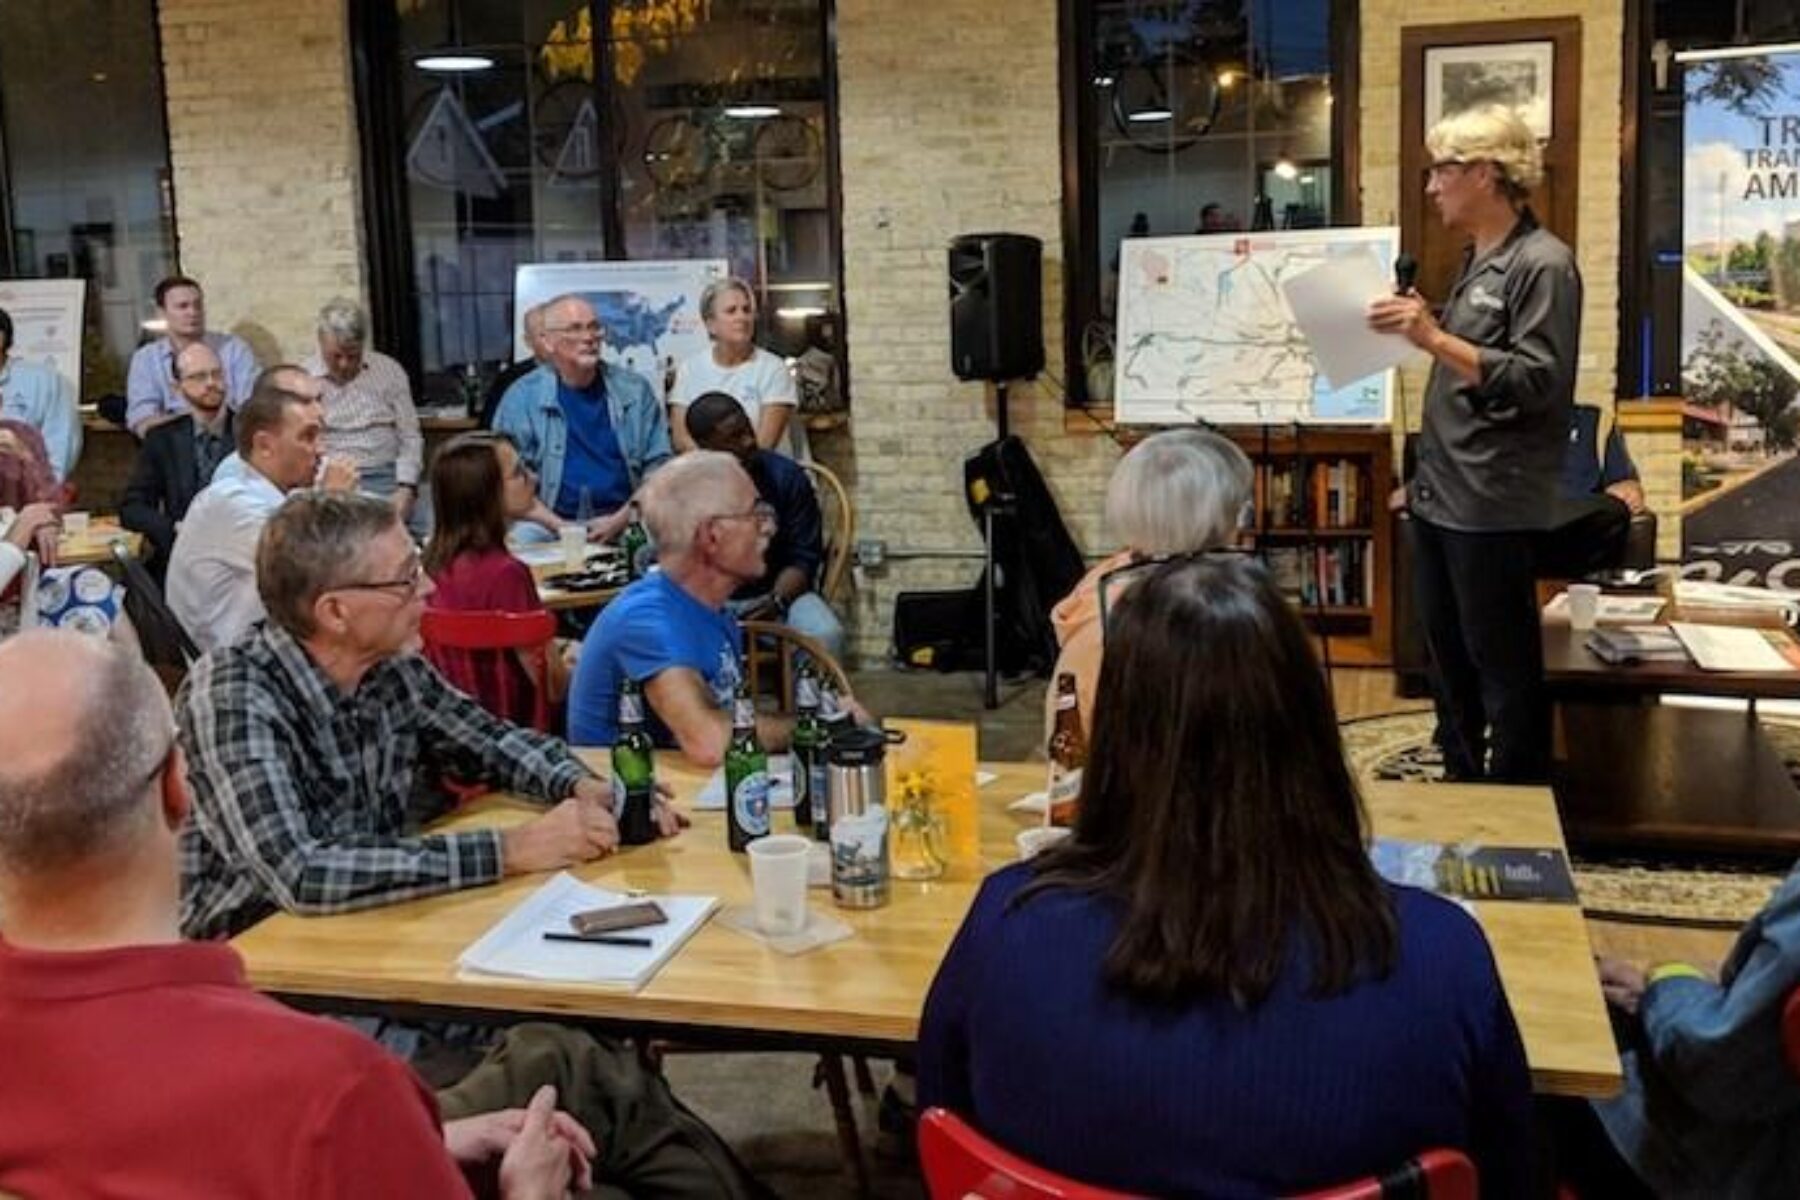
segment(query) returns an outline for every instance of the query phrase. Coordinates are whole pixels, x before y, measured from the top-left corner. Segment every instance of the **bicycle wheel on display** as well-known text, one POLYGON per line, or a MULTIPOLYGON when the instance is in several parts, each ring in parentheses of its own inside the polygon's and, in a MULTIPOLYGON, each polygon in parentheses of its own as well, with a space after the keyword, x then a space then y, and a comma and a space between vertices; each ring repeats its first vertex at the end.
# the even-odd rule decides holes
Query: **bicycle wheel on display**
POLYGON ((823 163, 823 149, 821 135, 809 120, 792 114, 784 114, 763 121, 754 138, 755 159, 764 185, 775 191, 799 190, 811 184, 818 175, 823 163))
POLYGON ((683 191, 697 187, 707 176, 711 167, 711 152, 705 132, 684 114, 662 118, 651 126, 646 136, 643 156, 646 172, 659 188, 683 191))
POLYGON ((1116 77, 1111 104, 1114 126, 1131 145, 1148 153, 1175 153, 1192 145, 1212 128, 1221 108, 1222 92, 1215 69, 1186 50, 1174 46, 1150 59, 1123 68, 1116 77))

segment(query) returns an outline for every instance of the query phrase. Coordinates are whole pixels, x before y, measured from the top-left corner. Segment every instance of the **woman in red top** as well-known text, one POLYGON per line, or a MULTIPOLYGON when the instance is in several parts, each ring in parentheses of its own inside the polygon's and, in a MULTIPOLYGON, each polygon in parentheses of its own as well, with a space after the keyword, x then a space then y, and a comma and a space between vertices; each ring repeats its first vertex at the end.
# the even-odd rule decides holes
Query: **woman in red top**
MULTIPOLYGON (((544 608, 529 568, 507 551, 507 526, 532 511, 537 484, 509 437, 501 433, 482 431, 458 436, 443 446, 434 458, 430 476, 436 527, 424 555, 424 565, 437 588, 426 603, 433 608, 467 611, 534 612, 544 608)), ((475 651, 427 645, 425 653, 447 679, 505 720, 528 726, 533 723, 536 689, 546 687, 551 705, 560 704, 567 690, 571 656, 560 641, 550 647, 546 680, 536 656, 514 651, 475 651)))

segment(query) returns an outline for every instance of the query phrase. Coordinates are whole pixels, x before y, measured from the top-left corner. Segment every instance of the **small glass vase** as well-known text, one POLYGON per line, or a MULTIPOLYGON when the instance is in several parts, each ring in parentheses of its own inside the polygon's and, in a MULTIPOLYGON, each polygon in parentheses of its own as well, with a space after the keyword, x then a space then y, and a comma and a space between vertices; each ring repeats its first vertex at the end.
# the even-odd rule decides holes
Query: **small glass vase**
POLYGON ((894 818, 891 872, 894 878, 913 881, 937 879, 944 874, 947 864, 944 848, 946 838, 945 817, 937 811, 929 794, 907 796, 897 807, 894 818))

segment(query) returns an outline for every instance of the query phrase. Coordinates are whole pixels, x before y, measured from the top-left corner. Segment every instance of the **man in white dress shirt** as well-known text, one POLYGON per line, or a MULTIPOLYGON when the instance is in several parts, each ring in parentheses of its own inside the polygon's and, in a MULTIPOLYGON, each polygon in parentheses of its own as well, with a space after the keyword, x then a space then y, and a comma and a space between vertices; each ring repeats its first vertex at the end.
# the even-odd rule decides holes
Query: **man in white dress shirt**
MULTIPOLYGON (((317 399, 266 378, 235 417, 237 464, 232 471, 220 470, 213 483, 196 496, 181 525, 170 558, 166 587, 169 607, 199 647, 209 652, 237 641, 265 615, 256 580, 256 548, 263 526, 291 491, 310 485, 319 471, 323 412, 317 399)), ((340 459, 327 460, 320 486, 341 489, 354 488, 357 476, 354 466, 340 459)))
POLYGON ((409 378, 397 361, 367 347, 367 320, 363 309, 352 301, 337 297, 322 307, 317 320, 318 352, 300 365, 320 382, 324 410, 323 449, 328 455, 345 457, 355 463, 360 473, 359 491, 389 500, 404 523, 411 524, 420 488, 424 445, 409 378))

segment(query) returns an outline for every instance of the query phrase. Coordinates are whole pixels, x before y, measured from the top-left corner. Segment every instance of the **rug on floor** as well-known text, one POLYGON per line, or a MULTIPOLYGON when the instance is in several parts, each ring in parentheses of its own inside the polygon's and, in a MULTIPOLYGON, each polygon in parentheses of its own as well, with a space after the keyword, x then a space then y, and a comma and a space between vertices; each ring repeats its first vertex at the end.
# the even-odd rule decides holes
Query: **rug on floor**
MULTIPOLYGON (((1692 856, 1612 856, 1574 855, 1572 864, 1584 911, 1593 916, 1708 926, 1736 926, 1759 911, 1784 876, 1783 871, 1692 856)), ((1436 782, 1442 779, 1442 761, 1431 741, 1434 718, 1430 710, 1347 721, 1341 727, 1347 755, 1358 779, 1436 782)), ((1800 727, 1764 720, 1765 731, 1800 786, 1800 727)))

